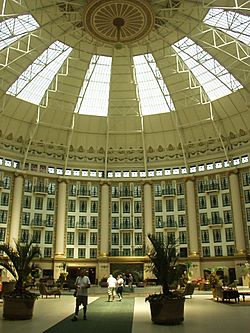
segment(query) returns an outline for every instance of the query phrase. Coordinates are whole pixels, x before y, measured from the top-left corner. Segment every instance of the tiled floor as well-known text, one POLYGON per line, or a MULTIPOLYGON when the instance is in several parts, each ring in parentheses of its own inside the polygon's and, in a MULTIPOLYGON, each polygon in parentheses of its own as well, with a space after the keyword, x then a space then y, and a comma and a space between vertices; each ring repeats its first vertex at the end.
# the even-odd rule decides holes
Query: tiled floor
MULTIPOLYGON (((183 324, 175 326, 165 326, 155 325, 151 323, 149 304, 145 300, 143 296, 135 297, 134 317, 132 333, 209 333, 213 332, 240 333, 248 333, 250 329, 250 299, 248 305, 238 304, 223 304, 220 302, 211 301, 211 293, 203 294, 196 292, 191 299, 187 298, 185 304, 185 319, 183 324)), ((72 314, 74 310, 75 300, 71 295, 63 295, 59 298, 40 298, 36 301, 33 318, 32 320, 20 321, 9 321, 2 319, 2 304, 0 304, 0 332, 13 333, 19 333, 30 332, 41 333, 46 329, 72 314)), ((94 301, 99 295, 97 294, 89 297, 89 302, 94 301)), ((113 333, 111 326, 110 333, 113 333)))

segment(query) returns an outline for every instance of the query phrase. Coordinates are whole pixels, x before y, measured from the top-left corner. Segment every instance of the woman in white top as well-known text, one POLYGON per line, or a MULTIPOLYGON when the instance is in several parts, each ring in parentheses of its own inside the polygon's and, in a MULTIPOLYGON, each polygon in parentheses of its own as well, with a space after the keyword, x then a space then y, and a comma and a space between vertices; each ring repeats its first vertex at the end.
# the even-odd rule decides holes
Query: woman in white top
POLYGON ((118 275, 117 280, 117 294, 119 298, 119 301, 121 301, 123 297, 123 291, 124 281, 122 277, 122 275, 118 275))

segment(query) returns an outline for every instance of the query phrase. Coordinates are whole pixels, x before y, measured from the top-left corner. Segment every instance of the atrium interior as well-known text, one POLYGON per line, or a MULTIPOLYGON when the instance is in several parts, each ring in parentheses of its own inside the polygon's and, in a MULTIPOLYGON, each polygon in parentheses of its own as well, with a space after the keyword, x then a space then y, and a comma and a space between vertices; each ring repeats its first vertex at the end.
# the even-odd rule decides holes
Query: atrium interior
MULTIPOLYGON (((147 270, 148 234, 156 234, 159 239, 172 238, 177 239, 181 263, 190 263, 192 280, 206 279, 208 273, 220 267, 225 280, 248 288, 250 284, 250 36, 249 0, 222 0, 0 0, 0 243, 15 244, 15 240, 27 241, 32 238, 41 248, 42 256, 37 260, 39 277, 56 280, 65 272, 73 281, 80 267, 88 268, 91 284, 98 284, 111 273, 123 272, 132 274, 137 284, 155 279, 147 270)), ((12 278, 0 266, 1 281, 12 278)))

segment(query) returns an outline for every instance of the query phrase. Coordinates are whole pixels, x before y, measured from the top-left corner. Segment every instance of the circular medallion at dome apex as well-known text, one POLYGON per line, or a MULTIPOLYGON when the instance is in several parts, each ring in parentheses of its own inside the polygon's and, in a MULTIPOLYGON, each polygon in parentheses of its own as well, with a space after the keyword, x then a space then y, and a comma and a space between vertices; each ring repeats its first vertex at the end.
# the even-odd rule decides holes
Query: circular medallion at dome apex
POLYGON ((115 43, 119 42, 126 43, 137 41, 148 35, 154 26, 154 11, 147 0, 127 0, 123 1, 119 0, 94 0, 89 3, 84 11, 84 18, 83 16, 85 30, 93 37, 101 41, 111 43, 115 43))

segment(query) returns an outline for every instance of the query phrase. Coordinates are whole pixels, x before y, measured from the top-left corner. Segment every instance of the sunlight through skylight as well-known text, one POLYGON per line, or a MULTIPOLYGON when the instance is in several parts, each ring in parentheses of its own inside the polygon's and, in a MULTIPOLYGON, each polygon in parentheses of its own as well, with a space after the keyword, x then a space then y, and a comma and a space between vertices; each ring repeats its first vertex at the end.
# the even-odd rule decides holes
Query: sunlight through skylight
POLYGON ((134 64, 135 66, 136 78, 138 86, 138 90, 139 96, 142 115, 148 115, 162 113, 172 111, 174 110, 174 105, 169 93, 168 89, 165 84, 159 69, 156 64, 151 53, 143 55, 133 57, 134 64))
POLYGON ((186 37, 179 41, 174 44, 173 47, 176 52, 182 59, 204 89, 211 101, 212 101, 227 95, 243 87, 222 65, 192 40, 186 37))
POLYGON ((108 116, 109 95, 110 85, 111 72, 112 58, 106 56, 94 55, 92 58, 81 89, 74 112, 81 114, 101 116, 108 116))
POLYGON ((4 49, 6 47, 22 37, 23 36, 36 29, 40 26, 39 25, 32 16, 28 14, 29 15, 21 15, 15 18, 8 19, 0 23, 0 50, 4 49))
POLYGON ((8 90, 7 93, 34 104, 39 105, 46 91, 65 60, 69 55, 72 50, 72 48, 66 45, 59 41, 56 41, 35 60, 21 75, 8 90))
POLYGON ((210 9, 203 21, 207 24, 213 26, 217 28, 248 45, 250 45, 250 17, 245 15, 240 14, 232 11, 226 11, 222 9, 214 8, 210 9))

